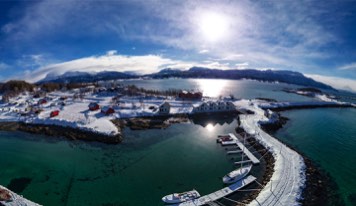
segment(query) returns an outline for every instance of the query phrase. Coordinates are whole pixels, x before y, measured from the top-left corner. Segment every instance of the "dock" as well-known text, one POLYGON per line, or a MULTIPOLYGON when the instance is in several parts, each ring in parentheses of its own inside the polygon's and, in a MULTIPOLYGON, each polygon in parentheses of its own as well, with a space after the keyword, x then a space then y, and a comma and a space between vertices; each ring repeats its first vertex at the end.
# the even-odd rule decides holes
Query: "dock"
POLYGON ((201 206, 215 201, 233 193, 246 186, 255 181, 257 179, 253 176, 251 175, 233 184, 229 185, 229 186, 214 192, 196 199, 181 203, 177 204, 174 204, 174 206, 201 206))
MULTIPOLYGON (((234 134, 230 133, 229 134, 229 135, 233 140, 227 142, 226 141, 227 145, 235 144, 239 147, 240 151, 242 151, 249 159, 253 164, 258 164, 260 163, 259 159, 258 159, 246 148, 244 144, 239 141, 239 140, 234 134)), ((228 152, 228 154, 232 154, 234 152, 228 152)))

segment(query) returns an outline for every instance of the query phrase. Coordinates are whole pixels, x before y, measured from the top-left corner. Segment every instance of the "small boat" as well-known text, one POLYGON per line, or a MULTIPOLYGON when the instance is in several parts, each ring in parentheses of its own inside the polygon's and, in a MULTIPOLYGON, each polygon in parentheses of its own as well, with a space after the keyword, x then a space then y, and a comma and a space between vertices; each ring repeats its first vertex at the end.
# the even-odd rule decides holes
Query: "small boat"
POLYGON ((231 141, 234 139, 229 136, 222 136, 224 137, 220 137, 217 139, 217 143, 219 143, 231 141))
POLYGON ((174 193, 166 196, 162 198, 162 201, 168 204, 172 204, 184 202, 191 200, 193 200, 200 197, 200 194, 194 188, 193 190, 185 192, 179 193, 174 193))
POLYGON ((243 166, 235 170, 234 170, 223 177, 223 182, 226 184, 231 184, 236 182, 240 180, 249 174, 250 171, 252 167, 252 164, 244 166, 243 166))

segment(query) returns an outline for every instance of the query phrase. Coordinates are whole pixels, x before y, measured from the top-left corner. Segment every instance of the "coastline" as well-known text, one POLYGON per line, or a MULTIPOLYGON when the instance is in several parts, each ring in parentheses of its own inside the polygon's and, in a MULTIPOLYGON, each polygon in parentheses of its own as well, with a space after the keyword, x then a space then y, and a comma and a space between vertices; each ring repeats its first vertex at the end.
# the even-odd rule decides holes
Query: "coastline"
MULTIPOLYGON (((336 194, 332 192, 332 187, 335 187, 336 183, 332 179, 329 174, 305 155, 289 144, 277 138, 280 141, 288 147, 298 153, 303 159, 306 166, 305 174, 306 178, 305 185, 302 191, 300 203, 303 205, 319 206, 320 205, 343 205, 342 199, 336 194)), ((279 117, 280 117, 279 121, 269 124, 260 125, 265 132, 274 137, 275 132, 284 127, 289 119, 285 117, 278 113, 279 117)), ((293 108, 294 109, 306 109, 300 107, 298 108, 293 108)), ((286 111, 284 110, 278 110, 281 111, 286 111)), ((292 109, 291 107, 288 110, 292 109)))
POLYGON ((65 137, 70 140, 74 140, 95 141, 110 144, 117 144, 121 142, 123 138, 121 133, 114 135, 107 135, 90 131, 87 131, 79 128, 67 127, 58 125, 40 124, 29 124, 21 122, 1 122, 0 126, 0 130, 9 131, 19 131, 26 132, 34 134, 40 134, 49 136, 60 137, 65 137))

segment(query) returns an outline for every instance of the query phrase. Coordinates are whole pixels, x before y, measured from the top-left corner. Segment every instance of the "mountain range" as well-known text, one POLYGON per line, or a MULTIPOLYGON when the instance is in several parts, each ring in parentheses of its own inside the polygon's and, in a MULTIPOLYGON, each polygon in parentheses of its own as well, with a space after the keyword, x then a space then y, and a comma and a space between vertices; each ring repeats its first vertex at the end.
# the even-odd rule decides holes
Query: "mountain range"
POLYGON ((51 82, 62 83, 69 83, 92 82, 106 80, 126 79, 143 78, 161 79, 168 78, 200 78, 223 79, 231 79, 235 80, 248 79, 271 82, 279 82, 317 88, 335 90, 335 89, 330 86, 307 77, 301 73, 292 71, 282 70, 257 70, 253 69, 235 70, 228 70, 212 69, 201 67, 193 67, 187 70, 179 70, 167 68, 155 73, 144 75, 138 75, 130 73, 111 71, 105 71, 96 73, 76 72, 67 72, 61 75, 55 76, 51 75, 38 82, 39 83, 51 82))

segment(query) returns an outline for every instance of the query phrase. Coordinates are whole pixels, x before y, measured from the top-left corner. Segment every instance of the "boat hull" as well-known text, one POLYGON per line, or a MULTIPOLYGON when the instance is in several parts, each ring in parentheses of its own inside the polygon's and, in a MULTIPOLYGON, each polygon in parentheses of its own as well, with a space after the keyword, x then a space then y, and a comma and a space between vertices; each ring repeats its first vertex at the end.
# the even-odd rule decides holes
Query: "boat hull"
POLYGON ((250 166, 245 166, 231 172, 223 177, 222 179, 225 184, 231 184, 236 182, 242 179, 249 174, 250 170, 252 169, 252 165, 248 165, 250 166))

